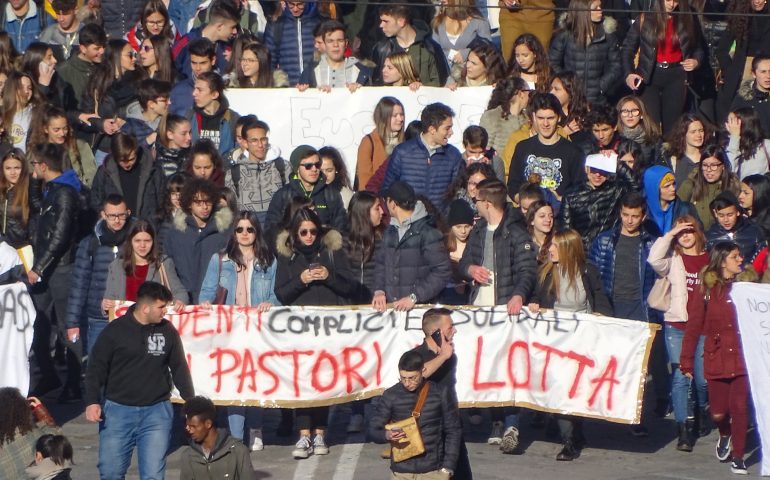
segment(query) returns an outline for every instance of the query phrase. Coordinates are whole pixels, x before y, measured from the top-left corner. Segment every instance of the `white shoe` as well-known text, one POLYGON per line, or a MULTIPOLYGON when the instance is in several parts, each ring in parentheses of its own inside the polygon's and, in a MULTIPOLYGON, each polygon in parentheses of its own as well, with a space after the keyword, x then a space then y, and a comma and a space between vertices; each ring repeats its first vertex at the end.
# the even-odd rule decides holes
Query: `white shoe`
POLYGON ((316 455, 325 455, 329 453, 329 449, 324 440, 323 434, 316 434, 313 441, 313 450, 316 455))
POLYGON ((302 436, 296 444, 295 448, 292 452, 292 456, 296 459, 305 459, 309 457, 313 452, 313 446, 311 443, 309 436, 302 436))
POLYGON ((353 414, 350 418, 349 423, 347 427, 347 433, 358 433, 362 431, 363 423, 363 416, 360 414, 353 414))
POLYGON ((487 441, 488 445, 500 445, 502 441, 503 432, 504 428, 504 425, 502 421, 496 421, 492 423, 492 431, 487 441))
POLYGON ((250 431, 251 447, 251 451, 261 451, 264 449, 264 445, 262 437, 262 429, 251 429, 250 431))
POLYGON ((514 427, 508 427, 503 435, 500 447, 501 451, 506 454, 513 454, 515 451, 519 443, 519 434, 518 430, 514 427))

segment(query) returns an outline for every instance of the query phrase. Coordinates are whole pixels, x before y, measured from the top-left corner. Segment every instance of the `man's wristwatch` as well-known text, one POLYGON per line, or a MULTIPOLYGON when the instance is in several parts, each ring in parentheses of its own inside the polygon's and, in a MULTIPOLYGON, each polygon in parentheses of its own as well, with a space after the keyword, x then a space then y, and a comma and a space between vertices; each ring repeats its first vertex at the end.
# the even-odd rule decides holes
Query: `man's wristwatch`
POLYGON ((441 468, 440 471, 441 473, 445 473, 449 475, 450 477, 453 476, 454 473, 453 470, 451 470, 447 468, 441 468))
POLYGON ((417 302, 417 298, 416 294, 412 293, 409 296, 409 298, 413 303, 415 306, 417 302))

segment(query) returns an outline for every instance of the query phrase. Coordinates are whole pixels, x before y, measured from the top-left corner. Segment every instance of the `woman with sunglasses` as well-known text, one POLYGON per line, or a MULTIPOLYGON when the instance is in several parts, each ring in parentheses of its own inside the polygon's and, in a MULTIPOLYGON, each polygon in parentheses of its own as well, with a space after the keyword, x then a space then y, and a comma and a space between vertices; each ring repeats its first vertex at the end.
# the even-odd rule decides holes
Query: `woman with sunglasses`
MULTIPOLYGON (((215 300, 217 289, 220 286, 226 289, 227 293, 223 304, 247 307, 255 307, 258 312, 266 312, 274 305, 280 305, 274 292, 275 288, 276 260, 266 241, 255 212, 243 210, 238 214, 236 225, 224 251, 214 254, 209 262, 200 292, 199 301, 202 306, 209 307, 215 300)), ((227 406, 230 431, 233 437, 242 441, 254 451, 263 450, 262 431, 262 409, 257 407, 227 406)))
MULTIPOLYGON (((320 220, 314 211, 308 208, 302 208, 296 212, 290 224, 289 229, 278 234, 276 242, 277 264, 275 291, 278 300, 285 305, 311 306, 318 305, 343 305, 347 304, 355 284, 341 234, 335 230, 324 230, 320 220)), ((307 458, 311 454, 326 455, 329 451, 324 436, 328 420, 329 407, 297 408, 295 424, 299 431, 300 437, 292 453, 293 457, 297 459, 307 458), (315 429, 315 437, 311 440, 311 429, 315 429)))
POLYGON ((178 76, 174 66, 171 51, 172 43, 167 37, 160 35, 154 35, 143 40, 138 51, 139 65, 144 75, 148 78, 165 81, 173 84, 178 76))

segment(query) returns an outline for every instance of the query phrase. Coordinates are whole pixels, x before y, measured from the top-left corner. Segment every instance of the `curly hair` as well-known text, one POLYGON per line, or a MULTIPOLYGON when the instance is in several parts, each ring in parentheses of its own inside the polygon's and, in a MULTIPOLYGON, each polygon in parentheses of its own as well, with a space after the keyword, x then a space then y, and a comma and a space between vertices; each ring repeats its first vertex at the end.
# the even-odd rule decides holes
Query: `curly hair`
POLYGON ((523 45, 527 47, 535 56, 535 60, 533 66, 535 75, 537 76, 536 86, 536 90, 542 92, 550 91, 551 71, 548 54, 540 41, 532 34, 526 33, 521 35, 514 41, 510 58, 508 60, 508 64, 509 70, 508 75, 514 77, 520 77, 523 72, 516 61, 515 54, 516 47, 523 45))
POLYGON ((21 435, 28 433, 34 429, 34 425, 30 405, 17 388, 11 387, 4 387, 0 389, 0 403, 3 407, 0 417, 0 447, 10 443, 14 440, 17 433, 21 435))

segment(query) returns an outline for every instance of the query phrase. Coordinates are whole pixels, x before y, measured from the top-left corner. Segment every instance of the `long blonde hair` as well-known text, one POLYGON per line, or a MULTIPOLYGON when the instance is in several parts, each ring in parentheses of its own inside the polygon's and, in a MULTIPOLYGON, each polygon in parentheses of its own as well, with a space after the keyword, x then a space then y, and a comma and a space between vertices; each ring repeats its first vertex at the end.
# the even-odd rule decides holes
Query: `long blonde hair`
POLYGON ((539 284, 545 284, 548 280, 548 290, 557 300, 560 289, 558 272, 564 274, 568 280, 568 287, 575 288, 581 277, 586 264, 586 258, 581 235, 576 231, 571 229, 556 232, 553 236, 551 242, 556 248, 558 253, 559 259, 558 263, 551 262, 550 256, 540 268, 538 278, 539 284))

